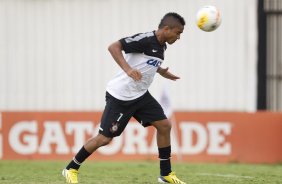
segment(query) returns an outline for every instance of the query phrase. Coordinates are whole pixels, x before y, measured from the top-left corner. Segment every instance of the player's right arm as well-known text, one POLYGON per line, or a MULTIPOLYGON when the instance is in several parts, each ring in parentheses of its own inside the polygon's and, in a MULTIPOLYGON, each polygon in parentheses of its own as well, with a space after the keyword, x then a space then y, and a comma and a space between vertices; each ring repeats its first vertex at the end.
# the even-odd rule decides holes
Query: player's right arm
POLYGON ((136 81, 142 80, 141 79, 142 77, 141 72, 135 69, 131 68, 129 64, 126 61, 122 53, 122 45, 120 41, 117 41, 113 43, 108 47, 108 50, 112 56, 113 58, 116 62, 127 74, 130 77, 136 81))

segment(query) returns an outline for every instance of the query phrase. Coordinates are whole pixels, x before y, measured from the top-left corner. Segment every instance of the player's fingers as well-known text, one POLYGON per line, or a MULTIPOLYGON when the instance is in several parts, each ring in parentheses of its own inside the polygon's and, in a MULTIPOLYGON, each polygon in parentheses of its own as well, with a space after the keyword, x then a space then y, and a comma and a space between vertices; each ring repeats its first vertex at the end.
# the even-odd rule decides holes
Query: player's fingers
POLYGON ((173 79, 174 81, 178 79, 180 79, 180 77, 175 76, 173 79))
POLYGON ((171 74, 170 79, 176 81, 174 80, 180 79, 180 77, 173 75, 172 76, 171 74))
POLYGON ((137 77, 135 73, 132 73, 130 77, 135 81, 137 80, 137 77))
POLYGON ((136 71, 136 79, 137 81, 141 80, 142 76, 141 72, 140 71, 136 71))
POLYGON ((138 81, 141 80, 142 76, 140 72, 136 70, 134 71, 132 71, 130 75, 131 79, 132 77, 134 81, 138 81))

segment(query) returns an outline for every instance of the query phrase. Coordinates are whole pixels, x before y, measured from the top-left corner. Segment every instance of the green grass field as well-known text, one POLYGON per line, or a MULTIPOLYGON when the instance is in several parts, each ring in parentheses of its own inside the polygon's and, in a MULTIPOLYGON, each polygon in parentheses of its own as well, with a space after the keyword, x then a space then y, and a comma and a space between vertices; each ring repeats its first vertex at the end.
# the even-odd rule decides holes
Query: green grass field
MULTIPOLYGON (((203 164, 173 163, 173 170, 177 172, 178 177, 190 184, 282 184, 282 164, 272 165, 235 164, 203 164)), ((79 182, 83 184, 156 184, 158 173, 159 175, 158 162, 104 162, 88 161, 80 168, 79 178, 79 182)), ((64 161, 0 161, 0 184, 37 184, 44 183, 61 184, 65 183, 64 179, 61 175, 61 169, 68 163, 64 161)))

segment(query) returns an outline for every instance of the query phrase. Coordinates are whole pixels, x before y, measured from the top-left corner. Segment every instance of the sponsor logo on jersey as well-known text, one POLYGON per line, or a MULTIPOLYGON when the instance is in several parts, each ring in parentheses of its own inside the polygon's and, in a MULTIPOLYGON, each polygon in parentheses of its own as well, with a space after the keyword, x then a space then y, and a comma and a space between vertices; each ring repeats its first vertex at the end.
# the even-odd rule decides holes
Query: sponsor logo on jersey
POLYGON ((153 65, 151 66, 159 67, 162 63, 163 62, 155 59, 149 59, 147 62, 148 65, 153 65))

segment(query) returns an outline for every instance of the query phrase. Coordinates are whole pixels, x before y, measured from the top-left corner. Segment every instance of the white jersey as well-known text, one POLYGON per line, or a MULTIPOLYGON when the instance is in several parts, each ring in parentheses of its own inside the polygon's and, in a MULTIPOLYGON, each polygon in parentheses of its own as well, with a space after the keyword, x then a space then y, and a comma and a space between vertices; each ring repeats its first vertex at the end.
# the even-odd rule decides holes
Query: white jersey
POLYGON ((164 52, 166 49, 166 45, 161 45, 157 39, 154 31, 146 33, 140 33, 135 35, 131 37, 127 37, 120 40, 123 49, 126 55, 125 58, 127 62, 131 67, 140 71, 142 75, 141 81, 135 81, 130 77, 122 70, 117 73, 112 80, 108 82, 106 90, 114 97, 120 100, 127 101, 135 99, 145 94, 153 80, 155 75, 158 68, 162 63, 164 58, 164 52))

